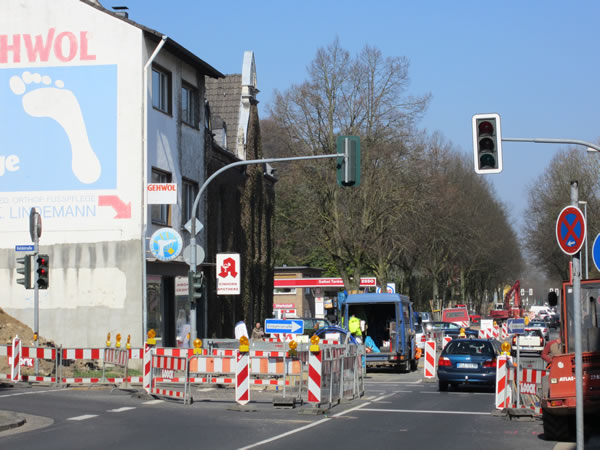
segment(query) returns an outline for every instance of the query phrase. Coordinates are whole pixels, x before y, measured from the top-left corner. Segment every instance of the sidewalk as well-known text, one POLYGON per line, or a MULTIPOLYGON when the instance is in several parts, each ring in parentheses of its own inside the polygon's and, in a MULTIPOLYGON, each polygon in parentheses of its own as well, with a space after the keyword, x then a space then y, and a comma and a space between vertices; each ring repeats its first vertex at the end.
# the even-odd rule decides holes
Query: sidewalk
POLYGON ((21 414, 9 411, 0 410, 0 432, 4 431, 24 425, 26 423, 26 419, 21 414))

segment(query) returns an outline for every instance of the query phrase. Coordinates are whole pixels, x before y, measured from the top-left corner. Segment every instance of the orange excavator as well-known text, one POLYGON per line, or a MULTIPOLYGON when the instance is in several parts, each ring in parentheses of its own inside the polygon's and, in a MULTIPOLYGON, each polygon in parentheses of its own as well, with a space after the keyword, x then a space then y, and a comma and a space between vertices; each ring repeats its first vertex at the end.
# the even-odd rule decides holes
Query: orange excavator
POLYGON ((520 281, 516 280, 514 284, 506 293, 504 297, 504 302, 503 304, 490 312, 491 318, 497 321, 505 321, 510 318, 518 318, 522 317, 523 313, 521 302, 520 289, 520 281))

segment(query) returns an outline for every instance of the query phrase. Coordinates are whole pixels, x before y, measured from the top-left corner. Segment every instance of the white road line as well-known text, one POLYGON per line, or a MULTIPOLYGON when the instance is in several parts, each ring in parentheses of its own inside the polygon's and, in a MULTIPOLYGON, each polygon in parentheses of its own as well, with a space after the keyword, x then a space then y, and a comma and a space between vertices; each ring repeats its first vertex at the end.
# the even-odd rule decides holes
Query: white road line
MULTIPOLYGON (((287 432, 273 437, 250 445, 237 450, 244 450, 256 447, 282 438, 305 430, 322 424, 332 420, 331 418, 326 418, 310 424, 287 432)), ((332 415, 332 418, 341 416, 351 412, 362 408, 370 404, 369 402, 363 404, 339 413, 332 415)))
POLYGON ((199 388, 195 389, 196 391, 201 392, 206 392, 211 391, 217 389, 215 388, 199 388))
POLYGON ((24 392, 16 393, 12 394, 0 395, 0 398, 15 396, 26 395, 37 394, 42 393, 59 392, 61 391, 55 390, 47 390, 43 391, 38 391, 24 392))
POLYGON ((468 415, 491 415, 491 412, 479 412, 457 411, 447 411, 425 410, 417 410, 395 409, 389 409, 367 408, 362 408, 361 411, 376 412, 385 412, 408 413, 431 414, 445 414, 468 415))
MULTIPOLYGON (((475 392, 443 392, 443 394, 452 395, 478 395, 495 396, 495 393, 475 392)), ((440 394, 440 392, 438 391, 424 391, 420 393, 423 394, 440 394)))
POLYGON ((68 420, 79 421, 86 420, 91 418, 98 417, 97 415, 84 415, 80 416, 72 417, 65 420, 68 420))
POLYGON ((383 395, 379 397, 372 400, 373 402, 377 402, 389 397, 393 396, 395 394, 391 393, 389 394, 383 395))
POLYGON ((142 403, 145 405, 152 405, 162 403, 165 401, 163 400, 153 400, 142 403))
POLYGON ((136 407, 123 407, 119 408, 110 410, 107 410, 107 412, 113 412, 115 413, 122 412, 130 410, 136 409, 136 407))
POLYGON ((422 380, 412 381, 411 382, 405 381, 393 381, 395 382, 387 381, 365 381, 365 385, 370 384, 376 385, 379 384, 409 384, 413 385, 420 384, 424 381, 421 379, 422 380))

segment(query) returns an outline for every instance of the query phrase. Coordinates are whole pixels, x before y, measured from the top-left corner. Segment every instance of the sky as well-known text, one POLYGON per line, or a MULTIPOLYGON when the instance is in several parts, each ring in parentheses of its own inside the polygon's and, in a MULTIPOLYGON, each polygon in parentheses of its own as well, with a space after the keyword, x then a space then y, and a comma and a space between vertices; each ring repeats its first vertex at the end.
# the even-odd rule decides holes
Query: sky
MULTIPOLYGON (((283 91, 307 79, 307 68, 319 49, 339 38, 341 47, 355 55, 366 45, 378 48, 384 56, 405 56, 410 62, 410 95, 432 94, 431 104, 418 126, 431 132, 438 131, 459 150, 473 157, 471 118, 476 113, 500 113, 503 137, 573 139, 599 143, 600 133, 600 37, 598 30, 600 2, 543 0, 488 2, 466 0, 432 1, 280 0, 230 1, 174 0, 100 0, 104 7, 128 6, 130 19, 167 35, 224 74, 241 73, 243 52, 250 49, 255 53, 260 118, 266 118, 275 90, 283 91)), ((499 198, 506 206, 515 229, 519 234, 528 211, 528 187, 543 176, 552 158, 565 145, 503 142, 503 173, 488 176, 499 198)))

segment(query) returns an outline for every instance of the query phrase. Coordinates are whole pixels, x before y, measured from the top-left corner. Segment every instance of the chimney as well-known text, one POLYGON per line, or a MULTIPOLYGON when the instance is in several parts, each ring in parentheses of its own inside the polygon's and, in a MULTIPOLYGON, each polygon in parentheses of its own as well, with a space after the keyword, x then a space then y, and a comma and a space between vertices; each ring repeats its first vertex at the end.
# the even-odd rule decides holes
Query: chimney
POLYGON ((114 6, 112 8, 118 16, 120 16, 124 18, 128 18, 128 7, 126 6, 114 6))

